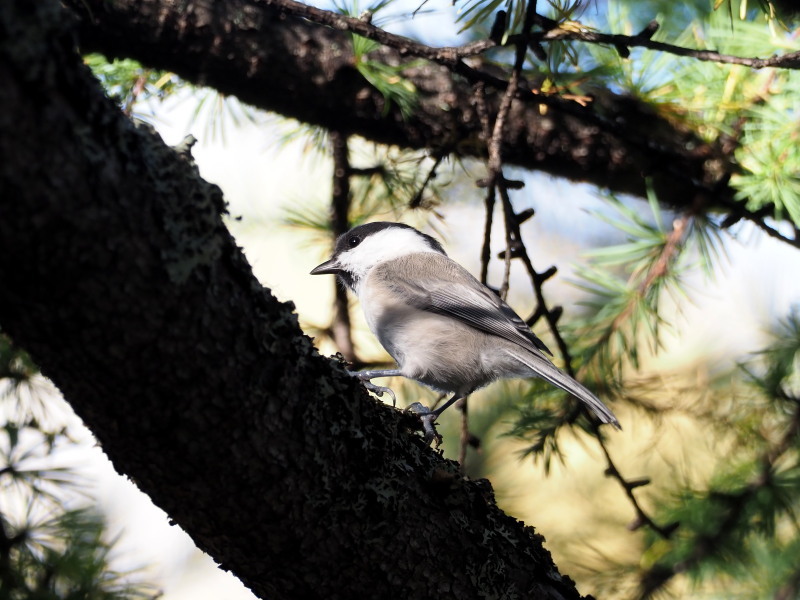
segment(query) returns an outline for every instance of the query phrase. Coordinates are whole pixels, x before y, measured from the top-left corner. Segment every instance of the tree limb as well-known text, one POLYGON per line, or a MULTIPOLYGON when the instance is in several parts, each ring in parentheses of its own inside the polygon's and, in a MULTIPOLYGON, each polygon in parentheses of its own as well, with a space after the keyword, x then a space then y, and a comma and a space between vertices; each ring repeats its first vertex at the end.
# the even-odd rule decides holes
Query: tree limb
MULTIPOLYGON (((211 87, 266 110, 380 143, 437 151, 454 148, 458 155, 486 158, 485 145, 481 143, 481 127, 473 100, 473 83, 486 83, 486 105, 490 115, 495 116, 508 81, 460 60, 459 50, 437 49, 441 64, 410 62, 402 73, 418 90, 418 106, 407 120, 394 107, 385 112, 385 98, 354 69, 349 33, 309 23, 259 0, 233 0, 223 3, 191 2, 184 0, 66 0, 80 18, 81 50, 134 58, 151 67, 172 71, 189 81, 211 87)), ((663 202, 676 207, 686 207, 698 193, 710 196, 709 204, 728 212, 734 194, 725 179, 735 167, 718 148, 701 140, 688 128, 666 120, 638 100, 598 89, 590 110, 552 95, 534 94, 520 85, 519 99, 506 118, 503 152, 504 162, 639 196, 646 194, 645 176, 650 176, 663 202)), ((403 65, 404 57, 425 55, 418 43, 409 41, 402 49, 383 47, 370 56, 389 65, 403 65)), ((352 22, 331 12, 328 18, 346 26, 352 22)), ((371 24, 359 20, 358 32, 374 31, 371 24)), ((305 8, 310 16, 318 16, 317 9, 305 8)))

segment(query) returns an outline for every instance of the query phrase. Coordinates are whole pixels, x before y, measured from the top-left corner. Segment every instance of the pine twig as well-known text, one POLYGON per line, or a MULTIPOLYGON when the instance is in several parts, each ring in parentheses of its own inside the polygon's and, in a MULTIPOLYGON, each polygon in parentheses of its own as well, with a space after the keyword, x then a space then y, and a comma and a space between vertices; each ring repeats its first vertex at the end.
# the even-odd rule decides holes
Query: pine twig
MULTIPOLYGON (((704 61, 746 66, 755 69, 767 68, 800 69, 800 51, 764 58, 728 55, 713 51, 687 48, 650 39, 650 25, 641 33, 631 36, 616 34, 600 33, 583 28, 563 29, 557 22, 534 13, 528 25, 528 15, 522 35, 508 37, 507 44, 527 47, 528 43, 539 43, 560 40, 570 40, 596 44, 607 44, 619 48, 641 47, 704 61), (535 23, 546 30, 530 34, 530 27, 535 23)), ((490 39, 479 40, 455 47, 436 47, 420 43, 403 36, 390 33, 373 25, 369 21, 314 7, 291 0, 258 0, 263 4, 275 8, 282 14, 292 15, 339 30, 351 32, 398 50, 401 54, 419 57, 450 67, 454 66, 466 58, 480 54, 499 45, 497 41, 490 39)))
MULTIPOLYGON (((548 308, 542 289, 544 282, 556 273, 554 267, 543 273, 536 272, 521 238, 518 219, 512 218, 509 221, 517 245, 515 249, 517 256, 523 261, 530 276, 537 300, 537 306, 534 314, 543 315, 546 319, 564 361, 564 369, 570 376, 576 377, 567 345, 557 326, 557 321, 561 313, 560 310, 548 308)), ((607 462, 606 473, 620 484, 634 509, 638 519, 632 524, 632 529, 647 525, 666 540, 674 530, 675 525, 660 526, 645 512, 632 490, 650 483, 647 479, 629 480, 624 477, 612 458, 601 433, 595 423, 593 434, 602 450, 607 462)), ((650 285, 657 275, 665 273, 666 263, 662 259, 666 260, 675 253, 679 237, 676 238, 668 247, 648 274, 646 281, 650 285)), ((503 201, 507 204, 505 211, 513 215, 511 205, 506 196, 503 201)), ((680 228, 681 233, 685 230, 680 228)))
POLYGON ((612 459, 607 446, 597 426, 593 427, 593 433, 606 459, 607 465, 605 474, 618 482, 623 489, 636 514, 636 520, 628 527, 633 531, 646 525, 664 539, 668 539, 677 527, 678 523, 672 523, 665 526, 658 525, 645 511, 634 494, 634 490, 649 484, 650 480, 646 478, 635 480, 629 480, 624 477, 612 459))
MULTIPOLYGON (((800 50, 767 58, 747 57, 723 54, 718 51, 694 49, 652 40, 652 36, 660 25, 655 21, 651 21, 641 32, 635 35, 610 34, 597 32, 583 27, 564 29, 556 22, 552 28, 537 35, 534 39, 540 42, 560 40, 569 40, 614 46, 624 58, 630 47, 640 47, 707 62, 745 66, 756 70, 766 68, 800 69, 800 50)), ((545 22, 545 18, 539 15, 539 23, 545 22)), ((548 25, 554 23, 548 19, 548 25)))
MULTIPOLYGON (((480 280, 485 286, 488 282, 488 268, 491 255, 491 232, 493 221, 495 198, 495 190, 493 186, 487 186, 487 192, 484 200, 485 210, 485 218, 482 247, 480 257, 481 261, 480 280)), ((484 141, 488 149, 491 135, 488 109, 486 105, 485 90, 485 84, 480 82, 475 85, 474 103, 481 126, 481 130, 484 141)))
POLYGON ((461 427, 459 445, 459 455, 458 460, 462 474, 464 471, 464 467, 468 448, 471 436, 469 429, 469 424, 468 401, 469 397, 464 397, 458 404, 462 414, 461 427))
MULTIPOLYGON (((340 132, 331 130, 329 134, 333 161, 333 180, 331 206, 331 224, 332 232, 335 238, 349 230, 350 184, 351 169, 349 161, 348 137, 340 132)), ((344 287, 335 282, 334 314, 330 327, 331 335, 336 346, 347 361, 353 363, 358 362, 352 338, 352 327, 347 292, 344 287)))
POLYGON ((528 0, 522 34, 516 43, 515 62, 498 110, 491 136, 488 142, 488 158, 487 165, 488 169, 489 189, 499 191, 504 211, 505 223, 505 238, 506 244, 504 274, 499 296, 504 299, 507 295, 509 287, 511 258, 513 241, 510 223, 513 213, 509 214, 510 201, 508 197, 508 191, 502 171, 502 147, 504 127, 514 99, 517 93, 522 71, 527 53, 528 42, 536 13, 536 0, 528 0))
POLYGON ((422 206, 423 196, 425 191, 433 180, 436 178, 438 168, 444 159, 449 153, 443 150, 436 154, 434 161, 419 189, 409 203, 408 207, 413 210, 422 206))
MULTIPOLYGON (((692 217, 689 213, 685 213, 674 221, 672 231, 668 234, 663 248, 658 257, 650 267, 645 278, 636 290, 636 298, 644 298, 655 282, 662 278, 667 274, 671 262, 675 257, 679 247, 689 229, 692 217)), ((635 302, 631 301, 625 307, 614 319, 608 330, 599 340, 599 344, 605 343, 616 330, 624 323, 634 310, 635 302)))

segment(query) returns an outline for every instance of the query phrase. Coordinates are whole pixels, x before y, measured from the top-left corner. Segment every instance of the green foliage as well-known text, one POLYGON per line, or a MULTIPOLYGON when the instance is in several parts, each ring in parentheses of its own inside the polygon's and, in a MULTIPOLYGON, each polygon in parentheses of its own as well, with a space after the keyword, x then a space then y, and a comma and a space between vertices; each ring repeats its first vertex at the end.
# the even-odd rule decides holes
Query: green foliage
MULTIPOLYGON (((458 20, 463 23, 461 31, 469 29, 492 21, 496 12, 501 9, 507 13, 507 32, 512 33, 520 33, 524 24, 527 3, 523 0, 464 0, 458 11, 458 20)), ((561 23, 578 19, 591 4, 591 0, 548 0, 537 8, 539 12, 561 23)))
POLYGON ((533 380, 528 383, 528 389, 518 406, 519 413, 515 419, 512 427, 507 434, 527 442, 522 454, 523 459, 529 457, 542 463, 545 473, 549 473, 554 459, 562 460, 563 456, 560 450, 558 432, 564 427, 566 418, 565 403, 570 403, 565 393, 540 380, 533 380))
POLYGON ((791 589, 798 577, 798 562, 789 558, 800 546, 800 525, 796 518, 800 503, 800 397, 797 377, 800 360, 800 318, 795 311, 777 330, 773 344, 744 366, 737 378, 749 400, 733 406, 715 406, 709 416, 734 432, 732 449, 727 460, 720 462, 705 489, 677 488, 660 506, 660 520, 679 524, 672 536, 666 540, 651 532, 647 532, 641 579, 644 586, 654 573, 687 573, 697 581, 718 580, 721 575, 738 581, 763 582, 762 592, 752 597, 770 597, 780 589, 791 589))
POLYGON ((6 336, 0 334, 0 365, 9 367, 0 380, 0 411, 3 421, 0 425, 0 598, 11 600, 132 600, 154 598, 158 595, 152 587, 140 581, 131 573, 122 573, 111 568, 108 561, 113 545, 105 540, 105 524, 101 515, 87 504, 84 483, 71 469, 58 465, 58 453, 72 443, 65 428, 49 424, 46 412, 34 417, 34 404, 42 402, 37 396, 37 381, 40 377, 29 358, 11 343, 6 336))
POLYGON ((256 123, 258 111, 242 103, 234 97, 227 96, 209 88, 198 88, 187 83, 171 73, 146 68, 136 61, 129 59, 119 59, 109 62, 104 56, 97 54, 85 55, 84 60, 98 79, 110 97, 114 98, 126 113, 142 120, 148 120, 152 115, 144 112, 144 108, 154 103, 160 103, 169 98, 181 98, 194 102, 189 127, 199 123, 203 130, 199 135, 209 140, 226 140, 226 130, 232 126, 240 126, 245 122, 256 123))
MULTIPOLYGON (((728 66, 634 48, 629 59, 622 59, 616 49, 568 42, 570 53, 548 45, 551 81, 569 81, 569 91, 590 94, 595 88, 617 87, 651 104, 662 117, 684 124, 709 141, 724 140, 732 144, 741 169, 732 182, 751 209, 768 209, 779 218, 788 215, 796 222, 800 200, 797 175, 800 170, 796 140, 798 132, 797 102, 799 81, 791 71, 766 71, 758 74, 747 68, 728 66)), ((713 218, 701 213, 674 215, 661 209, 657 198, 650 192, 648 215, 639 206, 612 196, 607 198, 611 210, 595 215, 617 229, 626 241, 588 252, 589 264, 577 269, 577 285, 587 293, 584 315, 561 327, 582 381, 592 387, 591 382, 602 382, 602 391, 626 397, 637 395, 632 376, 640 369, 643 358, 658 354, 665 330, 673 330, 676 308, 690 300, 685 279, 701 268, 709 278, 720 265, 723 233, 713 218)), ((674 25, 661 28, 654 38, 690 48, 709 48, 740 56, 765 56, 793 49, 796 43, 786 36, 773 34, 760 23, 732 21, 723 12, 709 13, 701 9, 692 14, 697 19, 675 35, 674 25)), ((554 457, 560 457, 559 431, 574 420, 563 395, 533 384, 512 433, 529 443, 526 454, 542 461, 546 471, 554 457)), ((610 2, 606 21, 586 22, 599 28, 631 34, 639 30, 633 21, 653 18, 646 8, 654 3, 610 2)))
MULTIPOLYGON (((736 157, 743 170, 732 179, 732 184, 737 190, 736 198, 747 202, 748 209, 757 210, 766 207, 779 219, 789 218, 800 228, 800 111, 796 100, 797 96, 792 97, 782 94, 768 103, 759 103, 748 107, 744 113, 746 119, 741 131, 741 144, 736 153, 736 157)), ((793 81, 791 94, 800 94, 800 85, 793 81)))
POLYGON ((100 54, 89 54, 84 57, 85 62, 99 80, 109 95, 117 100, 126 112, 130 114, 135 103, 142 103, 155 99, 160 101, 169 95, 175 93, 181 84, 177 77, 170 73, 146 68, 136 61, 129 59, 117 59, 110 61, 100 54))
MULTIPOLYGON (((666 71, 673 74, 652 92, 662 104, 668 103, 673 114, 680 115, 679 101, 693 98, 682 117, 699 128, 698 132, 708 139, 725 138, 735 143, 735 159, 742 168, 731 181, 739 199, 745 200, 751 209, 768 208, 778 218, 788 217, 800 225, 800 153, 796 142, 800 131, 800 119, 796 99, 800 93, 800 81, 788 70, 769 70, 755 74, 748 68, 736 66, 730 67, 662 56, 658 60, 659 68, 648 67, 649 73, 666 71)), ((743 56, 766 56, 797 49, 797 44, 791 37, 781 34, 771 35, 758 23, 736 21, 734 33, 723 14, 715 13, 704 28, 691 27, 676 42, 691 47, 716 49, 724 53, 743 56)))
MULTIPOLYGON (((651 103, 660 114, 672 120, 685 122, 706 140, 720 140, 734 147, 734 157, 741 168, 731 181, 739 199, 747 202, 748 207, 755 210, 766 208, 779 219, 787 217, 800 225, 800 153, 797 142, 800 131, 800 116, 796 99, 800 93, 800 81, 791 70, 769 70, 754 72, 746 67, 721 65, 663 53, 633 49, 630 61, 621 59, 614 49, 592 46, 590 50, 594 63, 618 67, 603 73, 622 88, 651 103)), ((659 30, 654 38, 689 48, 709 48, 730 55, 760 57, 796 50, 798 46, 793 37, 780 32, 772 33, 760 23, 736 20, 732 22, 724 13, 716 11, 706 21, 690 23, 677 37, 668 38, 659 30)), ((626 6, 611 4, 612 28, 625 30, 624 22, 632 16, 626 6)))
POLYGON ((516 31, 524 20, 525 2, 518 0, 491 0, 487 2, 483 0, 467 0, 459 7, 458 20, 463 22, 462 31, 491 22, 496 11, 503 10, 507 13, 507 31, 516 31))
MULTIPOLYGON (((385 100, 383 108, 383 115, 388 114, 392 105, 396 105, 405 119, 409 118, 413 115, 418 99, 416 86, 409 80, 402 75, 404 71, 415 66, 422 64, 419 60, 397 65, 389 64, 379 60, 371 60, 367 55, 379 49, 381 45, 376 41, 354 34, 350 34, 353 52, 354 65, 361 75, 376 89, 381 93, 385 100)), ((390 4, 390 0, 384 0, 370 6, 365 12, 376 25, 382 20, 374 15, 390 4)), ((349 16, 359 16, 358 2, 354 1, 352 6, 334 3, 338 11, 349 16)))
MULTIPOLYGON (((734 158, 741 168, 730 183, 751 210, 766 209, 778 219, 788 218, 800 227, 800 116, 796 99, 800 96, 800 81, 791 70, 768 70, 757 72, 745 67, 725 65, 633 47, 630 59, 622 59, 615 48, 560 40, 546 44, 547 61, 530 60, 526 76, 541 83, 542 92, 583 94, 590 98, 602 88, 615 87, 650 103, 659 114, 672 122, 683 122, 707 141, 723 140, 734 148, 734 158)), ((554 19, 570 26, 634 34, 648 21, 662 13, 658 20, 661 25, 653 39, 689 48, 712 49, 725 54, 749 57, 765 57, 798 49, 796 38, 775 27, 774 12, 767 2, 753 3, 742 11, 737 3, 730 12, 723 10, 711 11, 706 3, 683 3, 678 7, 657 2, 627 2, 618 0, 607 3, 607 12, 588 10, 582 2, 550 5, 554 19), (770 17, 768 28, 758 19, 755 4, 770 17), (684 23, 690 20, 682 29, 676 29, 676 23, 684 23), (682 11, 686 19, 675 18, 682 11), (731 18, 734 12, 742 18, 731 18)), ((476 27, 487 20, 501 5, 500 0, 474 0, 463 5, 460 16, 465 28, 476 27)), ((513 16, 509 31, 518 31, 526 3, 509 1, 503 8, 513 16)))
POLYGON ((654 193, 650 191, 649 202, 651 214, 649 219, 610 194, 606 199, 619 216, 598 213, 597 218, 612 225, 627 236, 626 242, 586 252, 590 264, 576 269, 577 285, 591 295, 583 303, 589 310, 585 317, 571 323, 571 337, 580 341, 576 346, 580 353, 580 364, 590 367, 598 379, 622 380, 626 367, 639 368, 641 351, 645 348, 649 354, 657 353, 661 343, 662 328, 669 325, 662 313, 661 304, 667 294, 681 301, 683 294, 681 282, 685 273, 700 267, 710 276, 719 257, 720 232, 713 222, 699 216, 674 218, 671 230, 664 226, 665 216, 654 193))
POLYGON ((714 0, 714 10, 725 10, 731 21, 736 18, 742 21, 763 19, 767 21, 771 31, 774 33, 778 27, 788 28, 787 21, 797 16, 798 12, 798 7, 790 1, 784 0, 714 0))
POLYGON ((777 406, 782 406, 782 412, 791 412, 797 399, 800 395, 800 306, 784 320, 780 322, 774 336, 775 340, 770 346, 756 356, 761 359, 759 364, 753 366, 746 364, 742 367, 749 377, 749 382, 758 392, 762 397, 773 399, 777 406))
POLYGON ((194 90, 193 94, 187 98, 195 102, 189 126, 199 125, 203 128, 200 135, 209 140, 220 140, 227 144, 227 136, 226 131, 231 127, 240 127, 246 123, 257 123, 259 111, 241 102, 237 98, 219 93, 215 90, 203 88, 194 90))

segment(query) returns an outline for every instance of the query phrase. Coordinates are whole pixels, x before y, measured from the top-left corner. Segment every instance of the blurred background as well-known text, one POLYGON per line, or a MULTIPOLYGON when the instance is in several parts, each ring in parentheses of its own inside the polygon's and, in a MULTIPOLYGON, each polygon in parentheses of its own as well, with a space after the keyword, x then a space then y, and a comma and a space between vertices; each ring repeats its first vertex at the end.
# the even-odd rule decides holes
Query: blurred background
MULTIPOLYGON (((563 307, 558 326, 577 375, 611 404, 624 430, 599 433, 572 412, 563 394, 536 382, 497 383, 469 398, 466 412, 451 408, 441 418, 444 455, 461 460, 466 475, 491 479, 500 507, 541 532, 561 571, 576 580, 581 591, 602 598, 631 598, 658 592, 673 597, 800 598, 800 537, 795 512, 800 505, 800 390, 797 373, 800 350, 800 251, 749 222, 729 224, 713 214, 688 215, 663 207, 657 197, 631 198, 545 175, 507 168, 505 176, 525 183, 512 197, 516 214, 535 211, 519 228, 526 252, 538 273, 557 266, 557 273, 541 286, 548 308, 563 307)), ((228 225, 262 283, 281 300, 293 300, 303 326, 325 355, 341 352, 358 365, 388 364, 389 359, 365 327, 357 303, 343 303, 332 278, 308 276, 309 270, 328 256, 332 247, 331 202, 336 184, 331 135, 251 108, 213 91, 191 87, 169 73, 153 73, 135 63, 88 56, 87 63, 130 115, 155 127, 167 144, 178 145, 191 133, 198 141, 191 151, 204 178, 221 186, 229 206, 228 225), (352 323, 343 339, 343 309, 352 323)), ((88 432, 22 351, 3 338, 0 344, 3 431, 0 435, 0 517, 6 539, 21 531, 30 535, 29 554, 19 559, 25 570, 47 559, 86 569, 86 589, 100 581, 113 597, 158 597, 168 600, 253 598, 235 577, 221 571, 128 480, 116 474, 88 432)), ((746 168, 738 181, 743 195, 772 184, 781 189, 766 200, 779 208, 768 225, 787 236, 796 230, 800 208, 797 185, 800 82, 795 74, 740 70, 638 51, 628 63, 585 48, 606 71, 591 75, 669 111, 675 107, 707 137, 730 133, 731 124, 746 114, 749 155, 737 158, 746 168), (788 147, 774 148, 768 141, 789 138, 788 147), (753 89, 769 90, 754 101, 753 89)), ((488 264, 483 258, 486 191, 474 185, 487 171, 481 162, 447 160, 347 138, 349 166, 372 173, 351 178, 347 221, 403 220, 441 239, 449 255, 498 289, 507 278, 508 302, 524 317, 535 314, 537 303, 530 276, 521 261, 512 261, 506 277, 504 220, 498 215, 492 223, 488 264), (421 210, 407 208, 422 189, 421 210)), ((668 15, 666 29, 689 45, 722 44, 750 56, 798 47, 790 26, 770 15, 768 7, 702 3, 590 3, 572 17, 606 30, 633 32, 652 17, 668 15)), ((426 5, 434 14, 402 20, 415 6, 393 3, 384 8, 386 28, 442 45, 479 35, 485 20, 468 23, 450 5, 426 5)), ((401 404, 437 402, 437 395, 413 383, 391 380, 401 404)), ((553 330, 540 318, 533 329, 554 350, 559 347, 553 330)), ((553 3, 553 17, 576 5, 553 3)), ((486 14, 486 2, 469 14, 486 14)))

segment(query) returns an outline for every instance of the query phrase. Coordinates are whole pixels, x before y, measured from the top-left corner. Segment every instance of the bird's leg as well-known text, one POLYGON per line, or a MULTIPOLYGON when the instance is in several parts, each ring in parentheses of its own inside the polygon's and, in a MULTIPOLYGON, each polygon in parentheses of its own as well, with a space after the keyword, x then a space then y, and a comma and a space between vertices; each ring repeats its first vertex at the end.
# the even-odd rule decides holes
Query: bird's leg
POLYGON ((464 397, 463 395, 455 394, 443 405, 432 412, 438 417, 445 410, 456 402, 464 397))
POLYGON ((425 442, 429 445, 435 438, 438 445, 441 441, 441 437, 436 430, 435 423, 437 419, 443 411, 464 396, 459 394, 454 394, 444 405, 433 411, 419 402, 416 402, 409 406, 407 410, 417 415, 422 423, 425 442))
POLYGON ((371 379, 382 377, 401 376, 400 369, 388 369, 386 370, 347 371, 349 374, 360 379, 365 387, 380 397, 385 393, 388 393, 392 399, 394 407, 396 407, 396 397, 394 393, 391 389, 371 383, 371 379))

